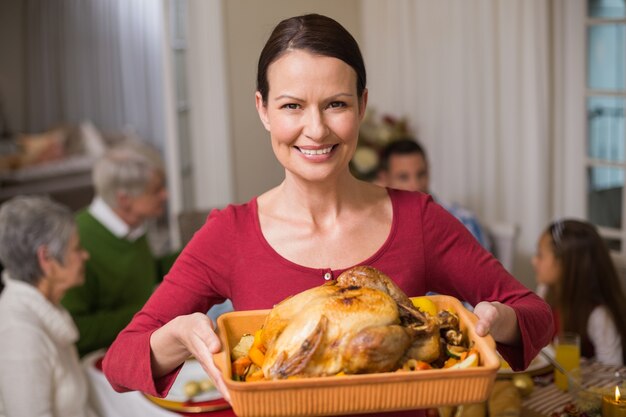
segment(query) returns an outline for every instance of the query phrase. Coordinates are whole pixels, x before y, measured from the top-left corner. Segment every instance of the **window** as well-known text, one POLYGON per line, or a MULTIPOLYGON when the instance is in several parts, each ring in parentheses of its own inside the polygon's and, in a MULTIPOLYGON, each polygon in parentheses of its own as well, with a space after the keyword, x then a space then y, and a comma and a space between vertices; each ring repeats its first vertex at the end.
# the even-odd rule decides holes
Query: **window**
POLYGON ((587 69, 586 80, 586 103, 587 125, 586 137, 587 211, 589 220, 598 226, 611 249, 626 255, 626 207, 624 191, 624 182, 626 166, 625 150, 626 138, 625 122, 626 90, 626 0, 588 0, 586 26, 587 41, 586 52, 587 69))

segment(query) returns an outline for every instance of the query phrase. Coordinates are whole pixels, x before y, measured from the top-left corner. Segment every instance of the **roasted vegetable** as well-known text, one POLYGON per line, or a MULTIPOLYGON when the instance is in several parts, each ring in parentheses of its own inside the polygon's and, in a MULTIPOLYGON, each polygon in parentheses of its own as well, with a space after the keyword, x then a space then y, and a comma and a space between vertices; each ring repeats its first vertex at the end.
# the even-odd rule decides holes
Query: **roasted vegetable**
POLYGON ((240 358, 248 355, 248 353, 254 342, 254 336, 249 334, 245 334, 240 340, 236 346, 231 350, 231 356, 234 361, 240 358))

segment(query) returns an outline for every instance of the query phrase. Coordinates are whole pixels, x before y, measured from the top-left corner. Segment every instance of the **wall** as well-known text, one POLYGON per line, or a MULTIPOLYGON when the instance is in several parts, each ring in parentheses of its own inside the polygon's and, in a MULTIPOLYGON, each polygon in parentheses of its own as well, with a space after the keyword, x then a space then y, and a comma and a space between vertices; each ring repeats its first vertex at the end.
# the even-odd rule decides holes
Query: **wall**
POLYGON ((0 103, 8 120, 9 125, 13 132, 23 131, 25 125, 24 104, 25 88, 23 75, 24 71, 24 26, 23 21, 24 5, 22 1, 0 1, 0 58, 0 103))
POLYGON ((304 1, 276 0, 262 2, 254 0, 224 0, 227 64, 230 105, 232 141, 233 150, 235 198, 236 202, 243 202, 279 184, 284 176, 284 171, 275 159, 269 141, 269 137, 258 118, 255 107, 254 100, 256 77, 256 67, 259 54, 273 27, 283 18, 313 12, 327 15, 334 18, 347 28, 359 42, 360 38, 359 21, 360 12, 358 0, 335 1, 331 0, 304 1))

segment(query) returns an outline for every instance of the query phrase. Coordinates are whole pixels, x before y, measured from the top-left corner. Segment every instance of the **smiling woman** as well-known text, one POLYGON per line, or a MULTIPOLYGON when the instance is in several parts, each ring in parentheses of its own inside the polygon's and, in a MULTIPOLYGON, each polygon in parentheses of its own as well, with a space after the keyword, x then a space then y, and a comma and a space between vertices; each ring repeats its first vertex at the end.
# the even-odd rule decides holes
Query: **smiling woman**
POLYGON ((266 129, 270 132, 274 153, 285 169, 287 176, 295 175, 311 181, 324 181, 328 175, 340 175, 345 174, 344 166, 350 161, 356 147, 359 123, 364 114, 367 96, 367 90, 359 97, 357 93, 356 73, 349 65, 337 58, 315 55, 305 51, 296 50, 277 59, 268 72, 268 78, 272 88, 265 99, 260 92, 256 92, 256 104, 259 115, 266 129), (319 86, 310 90, 311 85, 319 86))
MULTIPOLYGON (((464 227, 426 194, 393 190, 358 180, 350 172, 349 163, 354 154, 360 125, 366 111, 368 95, 363 60, 355 39, 337 21, 322 15, 311 14, 285 19, 277 25, 261 53, 258 64, 256 107, 260 118, 269 135, 274 153, 286 173, 281 183, 247 203, 212 211, 206 222, 182 252, 168 276, 107 352, 104 362, 104 372, 117 390, 137 389, 152 395, 165 395, 181 364, 191 355, 199 361, 228 401, 230 395, 211 355, 222 349, 209 318, 204 314, 210 306, 230 298, 236 310, 268 309, 283 299, 334 279, 357 265, 369 265, 387 274, 407 296, 419 296, 430 290, 471 301, 479 318, 476 329, 479 336, 489 333, 500 343, 501 353, 514 368, 524 368, 550 338, 552 321, 546 304, 507 273, 493 256, 480 246, 464 227)), ((416 415, 414 411, 388 415, 416 415)))

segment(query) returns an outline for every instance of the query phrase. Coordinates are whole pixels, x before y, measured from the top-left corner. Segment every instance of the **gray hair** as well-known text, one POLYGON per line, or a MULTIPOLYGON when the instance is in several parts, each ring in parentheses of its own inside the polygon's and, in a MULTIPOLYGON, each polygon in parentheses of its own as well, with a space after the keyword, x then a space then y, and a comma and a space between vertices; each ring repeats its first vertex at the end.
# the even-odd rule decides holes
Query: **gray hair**
POLYGON ((96 162, 92 174, 93 182, 96 194, 100 197, 111 207, 117 207, 117 193, 122 192, 134 197, 142 194, 146 189, 154 172, 164 172, 163 162, 158 151, 145 143, 133 140, 129 140, 112 148, 101 158, 96 162))
POLYGON ((39 263, 37 251, 40 247, 45 246, 52 257, 63 265, 64 255, 71 236, 76 227, 72 213, 68 208, 45 197, 39 196, 18 196, 0 205, 0 260, 13 279, 36 285, 44 274, 39 263))

